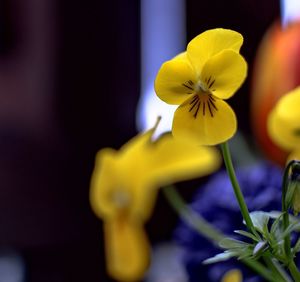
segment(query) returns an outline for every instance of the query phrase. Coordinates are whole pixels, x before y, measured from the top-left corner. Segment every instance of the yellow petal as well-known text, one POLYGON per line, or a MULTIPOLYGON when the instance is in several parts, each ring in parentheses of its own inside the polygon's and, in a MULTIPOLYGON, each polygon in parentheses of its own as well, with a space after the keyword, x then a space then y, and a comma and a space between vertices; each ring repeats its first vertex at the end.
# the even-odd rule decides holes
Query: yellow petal
MULTIPOLYGON (((203 176, 211 173, 219 167, 221 163, 220 153, 214 148, 210 148, 196 145, 189 140, 172 138, 174 137, 170 134, 165 134, 153 144, 148 156, 149 169, 149 177, 153 179, 156 183, 155 187, 160 187, 197 177, 203 176)), ((151 182, 151 179, 145 179, 146 181, 151 182)))
POLYGON ((214 103, 215 108, 213 108, 211 100, 199 95, 200 102, 193 107, 194 97, 184 103, 175 111, 172 130, 174 137, 179 138, 190 138, 195 140, 200 145, 215 145, 226 141, 232 137, 236 131, 237 127, 237 123, 235 114, 229 105, 221 99, 214 98, 213 105, 214 103))
POLYGON ((133 282, 141 280, 149 264, 149 243, 142 225, 137 222, 135 222, 126 217, 119 216, 104 223, 105 241, 106 261, 108 273, 116 280, 126 282, 133 282))
POLYGON ((107 148, 100 150, 96 157, 95 167, 91 178, 90 201, 92 208, 99 218, 108 219, 113 217, 121 211, 139 217, 142 222, 150 217, 156 200, 157 194, 153 187, 149 188, 150 183, 152 186, 154 182, 148 183, 145 179, 149 174, 147 159, 148 148, 151 143, 151 138, 156 126, 154 128, 133 138, 121 148, 118 152, 112 149, 107 148))
POLYGON ((164 63, 158 72, 155 82, 155 90, 158 97, 162 100, 169 104, 173 104, 178 105, 188 98, 191 93, 194 93, 194 89, 196 81, 196 74, 189 62, 184 54, 181 55, 171 60, 164 63))
POLYGON ((212 57, 208 60, 204 66, 200 76, 202 81, 207 83, 207 87, 213 94, 215 96, 222 99, 226 99, 232 96, 240 87, 244 81, 247 75, 247 64, 243 57, 234 51, 230 50, 225 50, 212 57))
POLYGON ((242 282, 242 278, 243 279, 241 271, 237 269, 233 269, 233 270, 228 271, 223 277, 221 281, 222 282, 242 282))
POLYGON ((293 120, 300 119, 300 113, 299 109, 300 99, 300 86, 299 86, 285 95, 280 98, 276 105, 276 110, 279 114, 281 116, 286 119, 293 120))
POLYGON ((297 149, 293 150, 289 156, 288 155, 287 163, 292 160, 296 160, 300 161, 300 147, 297 149))
POLYGON ((114 190, 118 185, 116 176, 116 172, 119 171, 119 166, 117 153, 114 149, 107 148, 100 151, 99 152, 96 157, 95 167, 91 178, 90 199, 90 203, 93 210, 98 217, 103 218, 109 218, 115 215, 116 211, 115 205, 113 204, 112 199, 114 190))
POLYGON ((268 132, 273 142, 282 148, 288 151, 291 151, 296 148, 300 148, 300 122, 299 124, 300 116, 299 108, 300 100, 300 88, 299 88, 287 94, 280 99, 273 110, 271 112, 268 118, 268 132))
POLYGON ((195 68, 200 72, 203 66, 209 58, 226 49, 231 49, 235 51, 235 52, 239 52, 240 48, 243 43, 243 38, 241 34, 237 32, 227 29, 218 28, 216 29, 209 30, 202 33, 189 42, 187 49, 187 55, 190 60, 195 68))

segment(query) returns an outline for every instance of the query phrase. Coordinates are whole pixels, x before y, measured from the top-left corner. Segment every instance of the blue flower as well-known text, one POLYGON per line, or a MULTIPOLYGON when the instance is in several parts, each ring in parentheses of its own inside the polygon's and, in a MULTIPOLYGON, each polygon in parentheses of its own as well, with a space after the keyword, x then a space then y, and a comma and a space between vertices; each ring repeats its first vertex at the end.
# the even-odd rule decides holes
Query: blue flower
MULTIPOLYGON (((227 235, 234 236, 233 230, 246 229, 242 222, 242 218, 239 207, 235 198, 229 178, 225 170, 223 170, 213 175, 205 185, 199 189, 190 205, 190 207, 227 235)), ((189 276, 189 282, 210 281, 220 281, 224 273, 230 269, 239 267, 243 273, 244 281, 250 282, 263 281, 258 277, 245 267, 234 259, 210 265, 203 265, 202 261, 213 256, 221 251, 196 231, 181 221, 175 230, 174 235, 175 239, 184 249, 183 263, 184 263, 189 276)), ((248 207, 250 212, 257 210, 266 211, 281 210, 281 195, 282 169, 269 162, 261 162, 255 165, 238 169, 236 173, 248 207)))

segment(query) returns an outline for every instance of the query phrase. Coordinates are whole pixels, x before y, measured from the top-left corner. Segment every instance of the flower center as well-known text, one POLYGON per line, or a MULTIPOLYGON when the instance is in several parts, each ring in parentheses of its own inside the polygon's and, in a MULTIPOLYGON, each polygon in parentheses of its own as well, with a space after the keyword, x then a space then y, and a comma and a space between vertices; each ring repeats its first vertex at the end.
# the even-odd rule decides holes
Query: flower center
POLYGON ((198 94, 195 94, 189 103, 190 107, 189 112, 193 113, 193 117, 197 119, 198 114, 202 112, 203 117, 204 116, 208 113, 209 113, 211 117, 214 117, 215 112, 218 111, 218 110, 215 104, 216 104, 216 100, 213 96, 213 95, 208 92, 201 92, 201 94, 197 93, 198 94))
POLYGON ((197 118, 198 114, 202 112, 202 115, 205 116, 208 112, 211 117, 214 117, 215 112, 218 111, 216 104, 216 99, 212 93, 217 89, 214 89, 215 79, 211 76, 204 79, 204 81, 199 79, 195 84, 191 79, 182 84, 186 89, 188 94, 194 94, 189 103, 190 107, 189 112, 193 113, 193 118, 197 118))
POLYGON ((126 192, 122 190, 117 190, 113 192, 111 196, 112 201, 117 208, 124 208, 128 207, 131 201, 131 197, 130 197, 129 193, 126 192))

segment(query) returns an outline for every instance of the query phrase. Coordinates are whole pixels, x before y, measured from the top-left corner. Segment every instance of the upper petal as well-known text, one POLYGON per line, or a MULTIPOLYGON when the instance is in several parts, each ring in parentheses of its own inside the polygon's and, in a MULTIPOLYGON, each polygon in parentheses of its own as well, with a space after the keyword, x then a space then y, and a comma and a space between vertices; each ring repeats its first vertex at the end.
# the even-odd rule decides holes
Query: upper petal
POLYGON ((229 105, 221 99, 211 97, 215 100, 208 99, 204 101, 200 99, 195 106, 192 106, 196 103, 192 103, 194 98, 190 99, 180 106, 179 106, 174 115, 172 132, 174 137, 183 138, 191 138, 201 145, 215 145, 226 141, 232 137, 236 131, 237 127, 237 123, 235 114, 229 105))
POLYGON ((209 58, 226 49, 231 49, 239 53, 240 48, 243 43, 243 38, 241 34, 235 31, 227 29, 218 28, 216 29, 209 30, 202 33, 189 42, 187 49, 187 55, 194 67, 196 67, 200 72, 203 66, 209 58))
POLYGON ((182 54, 173 59, 166 62, 162 65, 156 77, 155 84, 155 90, 158 97, 162 100, 169 104, 173 104, 177 105, 182 103, 185 99, 186 100, 191 93, 194 93, 194 88, 196 81, 196 74, 194 70, 184 54, 182 54))
POLYGON ((247 64, 243 57, 239 54, 234 51, 230 50, 225 50, 210 58, 205 64, 201 73, 200 80, 207 84, 207 88, 216 96, 222 99, 226 99, 232 96, 240 87, 244 81, 247 75, 247 64))

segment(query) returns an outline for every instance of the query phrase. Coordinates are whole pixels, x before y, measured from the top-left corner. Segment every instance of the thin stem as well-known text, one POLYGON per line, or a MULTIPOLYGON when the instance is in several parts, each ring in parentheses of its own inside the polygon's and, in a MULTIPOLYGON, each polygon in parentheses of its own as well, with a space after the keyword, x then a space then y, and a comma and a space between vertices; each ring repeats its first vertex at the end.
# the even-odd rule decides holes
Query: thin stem
POLYGON ((232 184, 233 189, 238 203, 239 204, 242 215, 249 230, 256 234, 256 232, 252 221, 246 204, 242 193, 238 182, 236 176, 234 168, 232 163, 231 156, 228 144, 227 142, 220 144, 222 152, 225 165, 232 184))
POLYGON ((300 282, 300 274, 298 269, 294 262, 294 260, 291 260, 290 264, 288 266, 290 272, 294 280, 298 282, 299 280, 300 282))
POLYGON ((192 210, 188 207, 182 198, 177 192, 175 188, 171 186, 167 186, 162 190, 167 199, 176 212, 189 224, 201 234, 208 239, 212 241, 217 244, 225 237, 221 232, 212 225, 207 222, 201 215, 197 214, 192 210))
POLYGON ((263 256, 263 258, 269 269, 271 269, 274 276, 273 279, 277 282, 292 282, 291 278, 290 278, 286 272, 281 266, 276 259, 266 256, 263 256))
POLYGON ((277 274, 275 274, 274 270, 271 271, 258 261, 251 259, 243 259, 242 262, 252 269, 262 277, 268 281, 273 282, 279 282, 281 281, 277 279, 279 278, 277 274))

